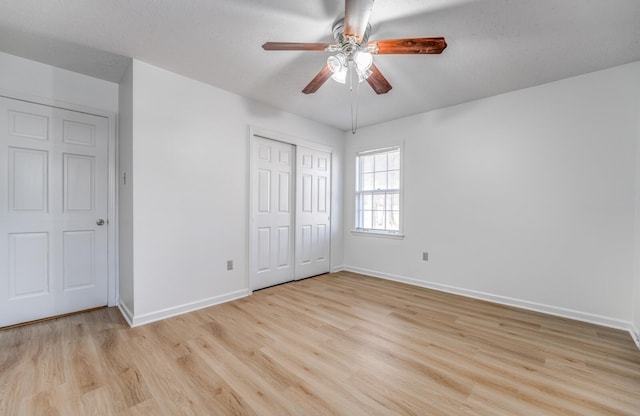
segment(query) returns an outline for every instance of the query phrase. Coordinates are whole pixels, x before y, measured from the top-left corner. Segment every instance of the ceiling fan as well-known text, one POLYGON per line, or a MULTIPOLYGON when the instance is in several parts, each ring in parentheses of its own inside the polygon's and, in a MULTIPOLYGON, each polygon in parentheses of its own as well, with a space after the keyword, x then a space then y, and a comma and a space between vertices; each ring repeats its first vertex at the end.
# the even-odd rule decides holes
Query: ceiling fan
POLYGON ((301 92, 308 94, 315 93, 330 77, 341 83, 349 82, 350 88, 353 92, 353 86, 365 80, 377 94, 385 94, 393 88, 373 62, 373 55, 388 54, 440 54, 447 46, 444 37, 411 38, 369 41, 370 26, 369 19, 374 0, 345 0, 345 17, 336 21, 332 30, 335 43, 266 42, 262 46, 265 51, 315 51, 338 52, 327 59, 327 64, 311 81, 301 92))

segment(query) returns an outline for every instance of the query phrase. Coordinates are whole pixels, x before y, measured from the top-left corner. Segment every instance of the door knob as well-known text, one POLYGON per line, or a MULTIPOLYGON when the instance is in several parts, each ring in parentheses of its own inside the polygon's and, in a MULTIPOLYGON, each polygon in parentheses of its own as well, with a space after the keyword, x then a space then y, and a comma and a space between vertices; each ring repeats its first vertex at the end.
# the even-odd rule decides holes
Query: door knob
POLYGON ((104 219, 98 219, 96 222, 97 225, 100 226, 104 225, 105 222, 104 219))

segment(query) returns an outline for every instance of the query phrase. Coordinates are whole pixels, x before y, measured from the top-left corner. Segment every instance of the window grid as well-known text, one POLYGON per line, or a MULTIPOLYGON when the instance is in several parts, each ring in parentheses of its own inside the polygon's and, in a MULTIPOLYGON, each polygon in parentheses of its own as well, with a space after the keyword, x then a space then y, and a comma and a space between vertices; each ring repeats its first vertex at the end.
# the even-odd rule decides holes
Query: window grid
POLYGON ((395 147, 367 152, 359 153, 357 159, 356 204, 356 229, 363 231, 377 231, 393 233, 400 233, 400 147, 395 147))

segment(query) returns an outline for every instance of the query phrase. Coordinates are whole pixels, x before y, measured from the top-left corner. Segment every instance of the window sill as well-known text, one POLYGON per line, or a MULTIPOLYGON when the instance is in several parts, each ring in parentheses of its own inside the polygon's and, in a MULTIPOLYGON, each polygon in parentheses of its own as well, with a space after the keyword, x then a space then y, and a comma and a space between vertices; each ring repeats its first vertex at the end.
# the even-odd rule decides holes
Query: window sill
POLYGON ((400 240, 405 238, 404 234, 398 233, 393 233, 381 231, 368 231, 362 230, 355 229, 351 230, 351 235, 362 236, 367 236, 381 238, 395 239, 400 240))

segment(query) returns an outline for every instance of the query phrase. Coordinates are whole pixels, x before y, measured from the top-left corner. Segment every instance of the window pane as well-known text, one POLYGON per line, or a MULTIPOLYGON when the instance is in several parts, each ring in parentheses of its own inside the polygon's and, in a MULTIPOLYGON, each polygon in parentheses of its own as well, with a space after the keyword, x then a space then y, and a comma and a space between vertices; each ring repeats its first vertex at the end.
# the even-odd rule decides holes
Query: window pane
POLYGON ((386 205, 385 209, 388 211, 399 211, 399 194, 397 193, 388 193, 386 196, 386 205))
POLYGON ((400 153, 399 151, 395 151, 388 154, 388 168, 389 170, 398 169, 400 168, 400 153))
POLYGON ((384 210, 385 208, 385 195, 383 194, 375 194, 377 195, 373 195, 373 209, 376 210, 384 210))
POLYGON ((398 231, 399 229, 399 212, 397 211, 387 211, 386 220, 386 229, 392 231, 398 231))
POLYGON ((362 189, 364 191, 370 191, 375 189, 374 186, 374 174, 372 173, 366 173, 368 174, 363 174, 362 189))
POLYGON ((362 195, 362 209, 367 210, 372 210, 372 195, 370 194, 364 194, 366 195, 362 195))
POLYGON ((381 153, 383 154, 378 154, 374 155, 375 159, 375 171, 379 172, 387 170, 387 153, 381 153))
POLYGON ((375 185, 374 189, 382 190, 387 189, 387 172, 376 172, 375 175, 375 185))
POLYGON ((374 170, 374 156, 361 156, 362 160, 362 168, 364 173, 369 172, 373 172, 374 170))
POLYGON ((373 211, 373 229, 384 230, 385 228, 385 212, 383 211, 373 211))
POLYGON ((399 171, 395 170, 396 171, 389 171, 388 174, 388 189, 399 189, 400 187, 400 176, 399 171))
POLYGON ((372 227, 372 211, 364 211, 363 214, 363 222, 361 226, 366 229, 371 229, 372 227))
POLYGON ((375 230, 396 232, 400 230, 400 182, 401 170, 399 149, 387 150, 375 151, 358 156, 357 163, 357 168, 356 211, 357 227, 367 230, 375 230))

